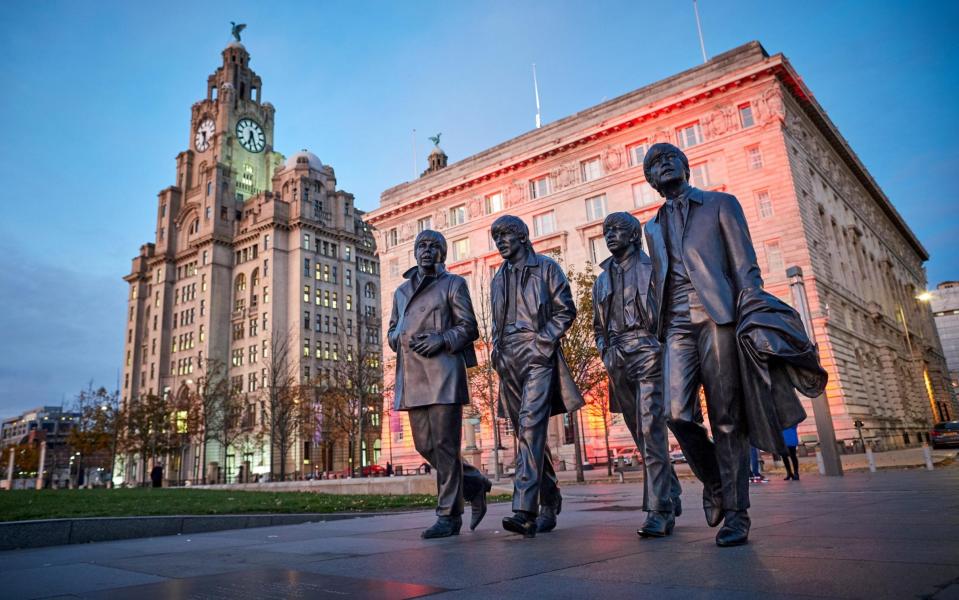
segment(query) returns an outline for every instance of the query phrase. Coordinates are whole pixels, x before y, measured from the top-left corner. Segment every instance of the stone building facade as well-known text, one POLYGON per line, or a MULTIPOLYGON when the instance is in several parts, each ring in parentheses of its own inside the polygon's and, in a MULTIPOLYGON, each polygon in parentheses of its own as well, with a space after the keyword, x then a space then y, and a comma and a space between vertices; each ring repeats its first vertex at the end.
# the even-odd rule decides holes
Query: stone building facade
MULTIPOLYGON (((943 349, 950 375, 951 383, 954 395, 959 395, 959 281, 947 281, 939 284, 935 291, 930 292, 930 307, 933 313, 936 327, 943 349)), ((959 415, 952 414, 951 419, 959 419, 959 415)))
MULTIPOLYGON (((422 177, 382 192, 380 206, 365 217, 377 230, 385 289, 393 289, 412 260, 412 238, 426 225, 442 231, 451 243, 447 267, 470 280, 475 303, 501 260, 489 237, 490 223, 502 213, 517 214, 528 223, 537 252, 552 252, 580 270, 607 257, 601 225, 607 212, 629 210, 645 224, 663 201, 643 179, 642 158, 650 144, 667 140, 686 149, 693 186, 735 194, 743 205, 768 291, 791 302, 786 267, 802 267, 823 362, 831 377, 827 393, 838 438, 848 444, 858 437, 853 423, 862 419, 864 437, 885 447, 918 444, 939 414, 954 413, 942 351, 929 314, 914 297, 927 286, 923 263, 929 256, 782 53, 770 57, 758 42, 752 42, 716 57, 709 62, 537 129, 422 177)), ((405 420, 394 417, 384 424, 384 438, 390 436, 395 462, 414 461, 405 420)), ((591 419, 586 420, 587 456, 604 456, 601 426, 591 419)), ((551 443, 562 447, 561 456, 570 457, 568 427, 556 422, 551 443)), ((613 445, 631 446, 626 430, 619 423, 613 427, 613 445)), ((812 418, 801 425, 799 434, 808 441, 816 437, 812 418)), ((480 445, 490 450, 488 427, 480 424, 480 445)), ((391 378, 393 354, 385 347, 385 375, 391 378)))
MULTIPOLYGON (((134 403, 144 394, 188 396, 214 360, 228 367, 231 386, 245 395, 244 429, 263 432, 269 421, 266 396, 271 362, 283 348, 289 356, 288 366, 301 384, 323 391, 336 379, 335 372, 356 355, 379 355, 379 268, 370 227, 364 223, 350 193, 338 189, 334 169, 306 150, 285 158, 273 149, 274 106, 261 100, 262 81, 249 67, 250 55, 240 42, 231 42, 222 52, 222 65, 207 80, 206 97, 192 105, 188 149, 177 155, 175 184, 158 194, 156 240, 142 246, 127 276, 129 294, 122 394, 123 403, 134 403)), ((223 449, 212 442, 192 445, 185 454, 166 460, 168 479, 199 481, 213 461, 231 482, 240 474, 242 464, 251 475, 280 469, 268 439, 261 444, 223 449)), ((287 460, 286 473, 298 475, 317 470, 342 470, 356 454, 321 429, 308 435, 298 431, 287 460)), ((366 461, 377 460, 379 413, 372 410, 363 443, 366 461)), ((126 479, 141 478, 144 467, 131 458, 124 469, 126 479)))

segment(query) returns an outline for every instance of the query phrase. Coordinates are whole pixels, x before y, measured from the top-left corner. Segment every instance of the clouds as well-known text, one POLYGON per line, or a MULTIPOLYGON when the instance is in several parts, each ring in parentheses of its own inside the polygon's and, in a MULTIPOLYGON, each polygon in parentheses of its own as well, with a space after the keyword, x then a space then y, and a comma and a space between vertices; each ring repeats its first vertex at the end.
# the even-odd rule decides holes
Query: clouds
POLYGON ((81 264, 52 264, 30 256, 5 235, 0 245, 0 329, 5 339, 0 346, 0 416, 13 416, 26 409, 45 404, 59 404, 65 397, 68 402, 91 378, 98 384, 112 388, 116 384, 117 369, 122 365, 124 311, 126 287, 119 275, 111 276, 85 272, 81 264))

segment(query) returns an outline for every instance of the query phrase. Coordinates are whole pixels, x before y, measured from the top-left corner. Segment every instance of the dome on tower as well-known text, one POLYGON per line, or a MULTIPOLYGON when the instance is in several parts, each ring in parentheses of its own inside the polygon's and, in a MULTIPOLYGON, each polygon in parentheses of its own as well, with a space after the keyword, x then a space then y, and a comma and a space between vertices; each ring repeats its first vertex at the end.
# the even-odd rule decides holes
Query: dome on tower
POLYGON ((312 169, 317 170, 321 170, 323 165, 319 158, 314 154, 305 149, 292 155, 288 158, 284 166, 291 169, 294 168, 298 165, 306 164, 312 169))
POLYGON ((234 40, 229 43, 228 42, 227 48, 233 48, 240 49, 244 51, 246 51, 245 47, 241 42, 234 40))

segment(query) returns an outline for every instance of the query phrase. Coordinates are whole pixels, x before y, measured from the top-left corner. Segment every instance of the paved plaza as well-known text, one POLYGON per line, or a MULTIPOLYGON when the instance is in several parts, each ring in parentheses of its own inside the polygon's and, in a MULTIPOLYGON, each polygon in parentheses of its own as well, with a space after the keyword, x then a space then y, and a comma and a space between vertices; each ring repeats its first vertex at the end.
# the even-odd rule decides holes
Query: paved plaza
POLYGON ((403 598, 430 595, 437 598, 806 598, 959 598, 959 465, 930 471, 915 469, 849 473, 842 479, 806 474, 798 484, 779 480, 753 485, 753 527, 749 546, 717 549, 698 505, 701 489, 696 482, 684 480, 685 511, 670 539, 642 540, 634 533, 642 519, 638 483, 566 485, 564 507, 557 530, 530 540, 502 532, 499 522, 510 511, 507 504, 494 505, 478 531, 440 540, 422 541, 418 533, 434 521, 430 510, 327 522, 3 552, 0 556, 0 598, 270 599, 293 598, 403 598))

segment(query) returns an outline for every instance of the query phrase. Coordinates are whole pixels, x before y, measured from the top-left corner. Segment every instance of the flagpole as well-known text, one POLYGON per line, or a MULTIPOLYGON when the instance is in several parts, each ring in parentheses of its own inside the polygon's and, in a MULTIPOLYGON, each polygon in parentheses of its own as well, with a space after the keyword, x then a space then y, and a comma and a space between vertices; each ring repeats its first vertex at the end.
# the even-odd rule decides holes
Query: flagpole
POLYGON ((693 0, 693 5, 699 39, 704 64, 708 61, 707 55, 705 49, 704 42, 698 9, 698 5, 697 0, 693 0))
POLYGON ((541 127, 540 98, 539 97, 537 77, 536 74, 536 66, 534 62, 532 65, 533 75, 534 91, 536 107, 535 126, 537 129, 541 127))
POLYGON ((414 128, 411 133, 412 153, 413 172, 412 179, 414 181, 417 177, 417 167, 416 144, 416 129, 414 128))

